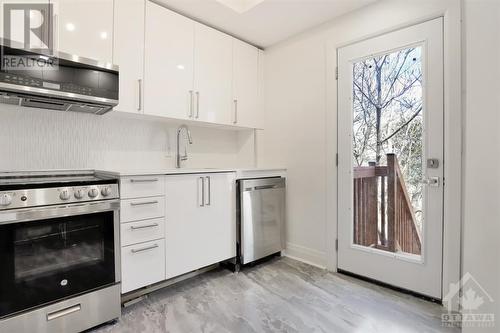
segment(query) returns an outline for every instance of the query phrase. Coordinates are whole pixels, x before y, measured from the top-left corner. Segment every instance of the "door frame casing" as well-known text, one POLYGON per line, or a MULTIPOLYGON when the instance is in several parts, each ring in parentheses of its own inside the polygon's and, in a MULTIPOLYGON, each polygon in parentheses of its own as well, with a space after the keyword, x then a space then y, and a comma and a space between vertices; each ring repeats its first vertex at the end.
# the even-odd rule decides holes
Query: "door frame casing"
MULTIPOLYGON (((461 206, 462 200, 462 113, 462 79, 461 70, 462 60, 461 53, 456 51, 461 49, 461 6, 459 0, 453 5, 441 5, 442 8, 431 8, 428 14, 417 12, 416 17, 389 26, 374 33, 368 33, 357 38, 333 38, 326 43, 326 119, 326 152, 327 202, 333 204, 327 204, 326 243, 327 247, 326 255, 327 269, 337 271, 337 252, 336 247, 338 220, 338 209, 337 204, 338 192, 338 170, 336 164, 337 157, 338 97, 336 74, 337 60, 337 50, 342 47, 437 18, 443 17, 444 25, 444 134, 444 180, 445 178, 443 217, 443 256, 442 279, 442 293, 443 297, 449 292, 450 284, 459 282, 461 274, 461 250, 462 210, 461 206)), ((454 299, 452 306, 452 310, 458 310, 458 300, 454 299)))

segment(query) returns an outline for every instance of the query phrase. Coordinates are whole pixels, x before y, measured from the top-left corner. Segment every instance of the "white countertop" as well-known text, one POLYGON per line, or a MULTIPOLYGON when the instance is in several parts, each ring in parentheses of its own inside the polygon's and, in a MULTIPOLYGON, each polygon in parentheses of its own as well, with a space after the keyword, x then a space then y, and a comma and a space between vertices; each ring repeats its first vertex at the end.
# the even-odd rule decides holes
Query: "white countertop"
POLYGON ((179 169, 160 169, 144 170, 140 169, 132 170, 96 170, 96 172, 107 175, 122 177, 148 175, 165 175, 186 174, 209 173, 236 172, 237 179, 249 178, 270 177, 279 176, 286 177, 286 168, 233 168, 235 169, 227 168, 181 168, 179 169))

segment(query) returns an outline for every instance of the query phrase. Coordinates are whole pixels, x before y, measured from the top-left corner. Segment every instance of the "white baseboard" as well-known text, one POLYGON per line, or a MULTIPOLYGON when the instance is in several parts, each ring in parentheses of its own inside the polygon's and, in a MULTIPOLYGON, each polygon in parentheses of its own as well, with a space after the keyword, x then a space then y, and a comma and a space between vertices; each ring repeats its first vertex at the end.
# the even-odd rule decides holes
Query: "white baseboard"
POLYGON ((283 254, 287 257, 315 266, 319 268, 326 269, 326 253, 313 249, 299 245, 288 242, 286 244, 286 248, 283 254))

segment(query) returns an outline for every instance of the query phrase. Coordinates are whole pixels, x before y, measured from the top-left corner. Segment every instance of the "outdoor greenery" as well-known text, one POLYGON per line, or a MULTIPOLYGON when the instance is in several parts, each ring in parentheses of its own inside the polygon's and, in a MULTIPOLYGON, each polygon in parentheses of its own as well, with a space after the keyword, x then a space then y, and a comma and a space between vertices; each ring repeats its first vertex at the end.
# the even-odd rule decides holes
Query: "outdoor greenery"
POLYGON ((422 82, 422 47, 412 47, 390 53, 361 60, 353 64, 353 157, 355 166, 368 166, 368 162, 373 162, 377 165, 386 165, 386 153, 394 153, 398 159, 417 218, 420 222, 422 205, 422 187, 420 183, 422 176, 423 134, 423 105, 422 82))

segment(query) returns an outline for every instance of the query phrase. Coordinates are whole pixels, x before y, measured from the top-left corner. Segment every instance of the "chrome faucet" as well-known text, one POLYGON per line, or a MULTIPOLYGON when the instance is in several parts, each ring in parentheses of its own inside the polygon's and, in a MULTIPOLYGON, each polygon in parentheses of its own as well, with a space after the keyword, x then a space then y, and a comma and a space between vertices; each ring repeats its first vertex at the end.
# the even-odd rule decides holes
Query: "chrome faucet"
POLYGON ((184 155, 181 156, 180 151, 180 135, 183 129, 185 130, 189 144, 193 144, 192 140, 191 133, 189 129, 186 125, 181 125, 177 130, 177 140, 176 161, 176 168, 180 168, 181 166, 181 161, 186 161, 188 158, 186 145, 184 148, 184 155))

